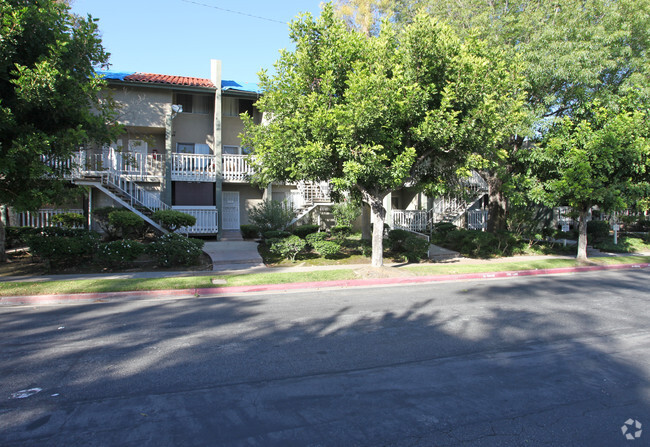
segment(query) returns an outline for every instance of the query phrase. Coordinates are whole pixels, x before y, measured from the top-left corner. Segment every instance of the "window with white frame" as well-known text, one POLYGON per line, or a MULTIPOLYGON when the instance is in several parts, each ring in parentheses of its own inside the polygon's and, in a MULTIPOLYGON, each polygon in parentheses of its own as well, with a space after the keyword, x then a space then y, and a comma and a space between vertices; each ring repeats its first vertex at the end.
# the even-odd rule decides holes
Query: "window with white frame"
POLYGON ((223 147, 222 153, 225 154, 237 155, 241 154, 241 151, 239 146, 225 145, 223 147))

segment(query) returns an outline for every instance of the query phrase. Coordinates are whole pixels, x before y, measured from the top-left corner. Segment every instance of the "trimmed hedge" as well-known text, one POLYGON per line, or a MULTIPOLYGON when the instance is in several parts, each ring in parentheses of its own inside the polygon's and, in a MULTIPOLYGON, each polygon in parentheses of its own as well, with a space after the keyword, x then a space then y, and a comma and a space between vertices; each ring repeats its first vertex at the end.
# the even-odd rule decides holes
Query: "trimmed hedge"
POLYGON ((64 213, 55 214, 51 219, 53 223, 60 225, 66 228, 84 227, 85 222, 85 218, 82 214, 76 213, 71 213, 68 212, 64 213))
POLYGON ((309 234, 305 237, 306 241, 313 247, 315 242, 322 241, 326 240, 328 236, 327 233, 323 232, 316 232, 318 233, 313 233, 309 234))
POLYGON ((174 233, 169 233, 157 239, 146 247, 146 252, 154 258, 159 266, 168 267, 178 265, 191 265, 196 263, 202 252, 204 241, 197 239, 190 238, 174 233))
POLYGON ((245 224, 240 226, 241 234, 242 232, 242 237, 245 239, 254 239, 258 237, 259 235, 259 228, 255 225, 249 224, 245 224))
POLYGON ((330 258, 341 252, 341 247, 338 243, 331 241, 320 240, 319 242, 318 240, 311 243, 315 251, 319 253, 322 256, 326 258, 330 258))
POLYGON ((31 253, 41 258, 47 263, 49 268, 56 264, 56 267, 69 267, 86 263, 91 261, 99 245, 100 237, 98 233, 85 230, 69 230, 52 227, 43 229, 40 233, 29 236, 27 240, 31 253))
POLYGON ((311 224, 306 224, 298 226, 293 230, 293 234, 302 238, 305 239, 307 235, 318 232, 320 226, 311 224))
POLYGON ((142 232, 145 225, 145 221, 133 212, 126 210, 118 210, 110 212, 108 216, 108 221, 111 226, 117 230, 122 237, 128 237, 142 232))
POLYGON ((157 210, 151 215, 152 219, 160 223, 162 227, 169 231, 174 232, 183 227, 190 227, 196 225, 196 217, 186 213, 176 210, 157 210))
POLYGON ((272 231, 267 231, 263 233, 263 238, 268 240, 269 239, 275 239, 286 238, 292 235, 290 232, 285 231, 271 230, 272 231))
POLYGON ((144 244, 134 240, 124 239, 100 244, 98 248, 96 258, 98 263, 104 265, 111 267, 125 267, 131 264, 144 252, 145 248, 144 244))
POLYGON ((307 242, 303 239, 295 235, 292 235, 285 238, 277 239, 272 242, 270 247, 270 251, 285 258, 295 261, 296 255, 300 252, 305 249, 307 242))

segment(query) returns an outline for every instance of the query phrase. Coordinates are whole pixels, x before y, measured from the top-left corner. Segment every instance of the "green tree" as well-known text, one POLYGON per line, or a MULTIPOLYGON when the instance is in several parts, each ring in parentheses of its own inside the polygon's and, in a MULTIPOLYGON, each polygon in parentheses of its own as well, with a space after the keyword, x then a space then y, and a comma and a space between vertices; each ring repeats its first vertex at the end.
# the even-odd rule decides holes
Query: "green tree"
POLYGON ((383 229, 386 212, 382 202, 387 195, 409 183, 432 185, 442 185, 445 179, 482 162, 512 130, 510 124, 520 104, 516 94, 519 79, 515 71, 508 69, 499 53, 471 38, 462 43, 450 28, 427 17, 419 16, 400 35, 386 22, 377 36, 369 37, 360 32, 350 32, 342 21, 335 19, 332 6, 326 5, 317 21, 307 14, 291 24, 291 37, 296 45, 296 51, 284 51, 275 66, 277 74, 270 76, 262 71, 260 81, 265 93, 256 106, 271 118, 266 125, 257 126, 247 119, 244 144, 255 149, 256 181, 264 184, 274 180, 296 181, 302 179, 329 180, 335 192, 349 192, 369 205, 375 221, 372 238, 372 265, 382 266, 383 229))
MULTIPOLYGON (((91 17, 81 18, 71 13, 66 3, 52 0, 1 0, 0 6, 0 203, 4 206, 13 206, 20 210, 33 210, 48 202, 56 202, 67 186, 62 179, 67 167, 60 162, 69 160, 71 154, 82 144, 94 141, 107 142, 112 139, 112 129, 105 124, 113 118, 111 102, 100 94, 105 82, 95 76, 95 69, 107 63, 108 55, 102 47, 96 22, 91 17)), ((0 256, 4 256, 4 225, 0 224, 0 256)))
POLYGON ((646 201, 650 196, 650 130, 648 109, 640 110, 636 99, 615 111, 601 105, 599 101, 590 103, 571 117, 560 118, 548 131, 543 140, 525 156, 529 169, 528 176, 532 181, 532 196, 549 206, 568 205, 579 213, 579 235, 577 259, 587 260, 587 219, 590 208, 597 205, 606 212, 621 210, 635 206, 640 201, 646 201))
MULTIPOLYGON (((641 96, 647 98, 650 94, 650 74, 647 53, 650 36, 650 0, 557 0, 551 1, 529 0, 396 0, 389 14, 401 25, 411 22, 419 10, 448 22, 462 36, 478 37, 501 49, 511 58, 518 57, 525 76, 529 117, 529 129, 522 127, 503 144, 504 149, 512 156, 525 147, 524 139, 534 135, 549 119, 571 115, 583 105, 597 98, 606 106, 633 89, 641 90, 641 96)), ((511 163, 505 164, 496 160, 480 172, 488 182, 490 189, 488 230, 501 229, 506 223, 506 191, 513 188, 510 175, 526 168, 515 163, 516 157, 512 157, 511 163)))
POLYGON ((350 29, 359 31, 368 36, 374 35, 378 34, 382 19, 391 17, 394 6, 394 0, 336 0, 335 5, 336 15, 344 20, 350 29))

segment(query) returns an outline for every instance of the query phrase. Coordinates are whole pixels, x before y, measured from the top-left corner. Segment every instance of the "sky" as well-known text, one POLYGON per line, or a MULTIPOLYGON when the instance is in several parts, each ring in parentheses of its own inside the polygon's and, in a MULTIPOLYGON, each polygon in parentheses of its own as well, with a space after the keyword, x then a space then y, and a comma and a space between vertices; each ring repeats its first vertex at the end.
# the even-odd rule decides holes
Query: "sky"
POLYGON ((320 0, 101 0, 72 0, 71 4, 72 12, 84 16, 89 14, 97 20, 104 47, 110 54, 110 71, 129 72, 138 72, 210 78, 210 59, 222 60, 222 79, 256 83, 260 69, 266 69, 273 73, 273 64, 279 57, 280 49, 294 49, 289 37, 288 23, 300 13, 309 12, 316 16, 320 14, 320 0))

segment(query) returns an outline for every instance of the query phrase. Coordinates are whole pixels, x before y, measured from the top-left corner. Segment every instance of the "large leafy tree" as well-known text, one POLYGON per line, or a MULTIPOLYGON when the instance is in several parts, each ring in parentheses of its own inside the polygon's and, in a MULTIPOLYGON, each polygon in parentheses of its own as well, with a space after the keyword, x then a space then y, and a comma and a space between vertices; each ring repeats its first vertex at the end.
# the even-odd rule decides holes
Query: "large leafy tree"
MULTIPOLYGON (((535 135, 549 120, 569 116, 596 98, 607 107, 626 95, 631 87, 640 91, 646 99, 650 93, 650 69, 647 52, 650 39, 650 0, 493 0, 395 0, 389 15, 400 24, 408 24, 419 10, 448 22, 462 36, 477 36, 500 48, 511 57, 518 57, 526 78, 527 103, 529 114, 529 129, 523 128, 504 142, 503 148, 512 156, 524 146, 524 139, 535 135)), ((506 199, 503 186, 510 181, 512 173, 526 167, 515 164, 513 156, 513 163, 505 164, 497 160, 481 172, 490 185, 490 212, 489 229, 503 228, 505 224, 506 199)))
POLYGON ((626 99, 620 107, 605 107, 597 100, 584 106, 581 110, 576 110, 572 116, 559 119, 551 127, 540 142, 525 156, 533 197, 551 206, 568 205, 579 212, 579 235, 577 259, 587 260, 587 218, 590 209, 594 206, 608 212, 632 208, 650 198, 650 116, 647 109, 639 107, 638 96, 634 95, 635 100, 626 99))
MULTIPOLYGON (((50 0, 0 0, 0 204, 13 206, 23 210, 37 209, 42 203, 53 202, 60 196, 65 184, 61 177, 64 172, 53 168, 54 162, 65 160, 83 143, 94 141, 104 142, 111 140, 111 128, 107 126, 112 116, 110 103, 99 94, 104 83, 95 76, 95 69, 107 63, 108 55, 102 47, 96 23, 91 17, 82 18, 72 14, 65 2, 50 0)), ((0 254, 4 254, 4 226, 0 230, 0 254)))
POLYGON ((374 219, 372 239, 372 265, 381 267, 383 226, 386 213, 382 202, 388 194, 408 184, 439 185, 463 170, 480 164, 512 130, 510 124, 520 104, 517 94, 519 76, 507 67, 499 53, 472 38, 461 42, 450 28, 428 17, 419 16, 399 34, 386 22, 378 35, 371 37, 362 32, 349 31, 343 22, 335 18, 331 6, 326 5, 317 21, 308 14, 291 24, 291 36, 297 50, 283 52, 275 67, 276 75, 260 74, 260 81, 264 94, 256 105, 271 118, 267 125, 256 126, 250 120, 246 123, 245 144, 255 149, 256 181, 330 180, 336 193, 348 192, 359 197, 370 206, 374 219))

